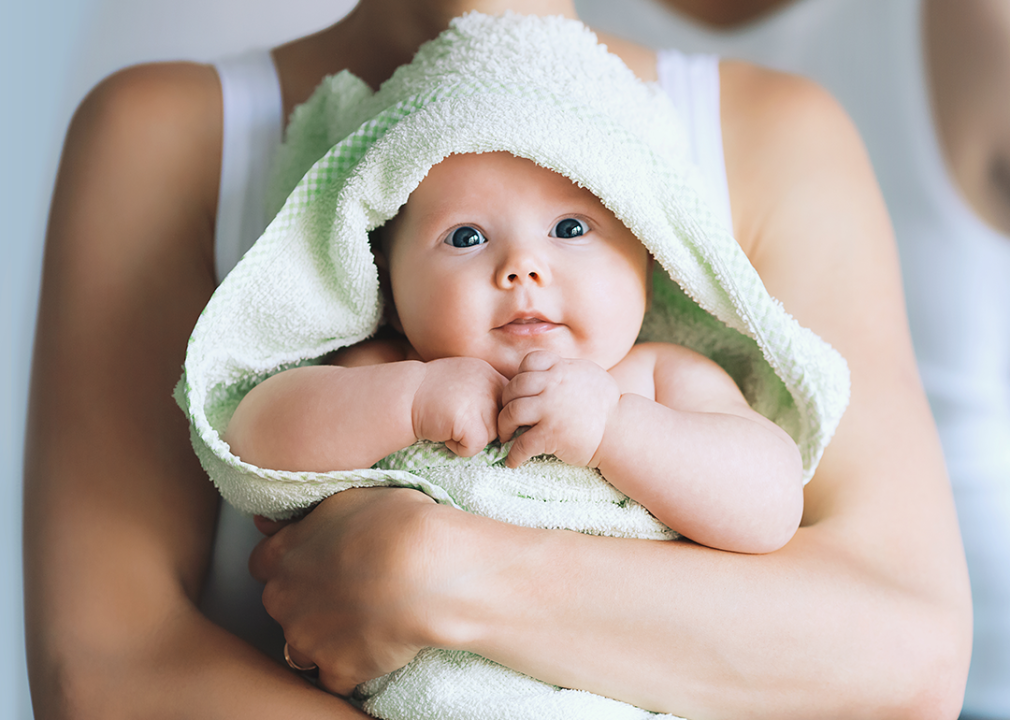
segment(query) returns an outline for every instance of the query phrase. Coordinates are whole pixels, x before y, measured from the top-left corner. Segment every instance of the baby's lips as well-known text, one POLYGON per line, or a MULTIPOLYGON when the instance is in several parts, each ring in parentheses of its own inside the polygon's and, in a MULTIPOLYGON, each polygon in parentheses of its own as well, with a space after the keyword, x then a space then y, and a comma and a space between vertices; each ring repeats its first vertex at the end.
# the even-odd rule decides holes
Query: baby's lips
POLYGON ((537 318, 517 318, 495 329, 511 335, 520 336, 533 336, 547 333, 562 326, 549 321, 537 318))

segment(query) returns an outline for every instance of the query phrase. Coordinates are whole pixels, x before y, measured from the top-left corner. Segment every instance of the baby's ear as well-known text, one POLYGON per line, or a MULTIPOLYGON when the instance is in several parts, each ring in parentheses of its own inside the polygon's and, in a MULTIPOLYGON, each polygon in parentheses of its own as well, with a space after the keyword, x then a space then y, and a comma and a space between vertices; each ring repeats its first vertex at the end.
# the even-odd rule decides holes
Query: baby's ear
POLYGON ((372 250, 373 256, 378 272, 379 281, 384 303, 383 311, 384 321, 398 333, 403 334, 402 325, 399 320, 393 300, 391 289, 388 261, 384 253, 373 244, 372 250))

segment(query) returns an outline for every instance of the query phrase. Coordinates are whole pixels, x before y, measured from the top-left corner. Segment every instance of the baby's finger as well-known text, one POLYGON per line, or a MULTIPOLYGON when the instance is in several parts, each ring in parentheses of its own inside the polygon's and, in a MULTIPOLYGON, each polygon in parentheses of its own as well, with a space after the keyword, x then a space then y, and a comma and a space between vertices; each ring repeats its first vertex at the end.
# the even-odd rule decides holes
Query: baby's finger
POLYGON ((460 440, 455 440, 451 439, 446 441, 445 446, 459 457, 472 457, 485 447, 487 443, 479 444, 475 443, 470 436, 465 436, 460 440))
POLYGON ((492 369, 493 374, 494 398, 496 404, 500 406, 502 403, 501 399, 503 391, 509 382, 508 378, 492 369))
POLYGON ((543 372, 552 368, 561 358, 555 353, 544 350, 534 350, 527 354, 523 359, 518 369, 517 374, 528 372, 543 372))
POLYGON ((484 449, 496 433, 497 427, 486 418, 476 418, 467 422, 458 434, 446 441, 446 446, 459 457, 472 457, 484 449))
POLYGON ((542 427, 536 426, 531 428, 514 440, 505 462, 506 466, 515 469, 536 455, 549 454, 545 446, 545 432, 542 427))
POLYGON ((520 427, 537 425, 543 415, 542 408, 542 402, 538 396, 517 398, 506 404, 498 415, 497 424, 497 435, 504 442, 509 441, 520 427))
POLYGON ((493 406, 486 408, 482 414, 481 418, 487 438, 486 442, 489 443, 498 438, 498 417, 502 407, 499 397, 499 402, 493 406))
POLYGON ((501 400, 502 407, 519 398, 539 395, 546 389, 548 378, 546 373, 538 371, 527 371, 518 374, 506 385, 502 393, 501 400))

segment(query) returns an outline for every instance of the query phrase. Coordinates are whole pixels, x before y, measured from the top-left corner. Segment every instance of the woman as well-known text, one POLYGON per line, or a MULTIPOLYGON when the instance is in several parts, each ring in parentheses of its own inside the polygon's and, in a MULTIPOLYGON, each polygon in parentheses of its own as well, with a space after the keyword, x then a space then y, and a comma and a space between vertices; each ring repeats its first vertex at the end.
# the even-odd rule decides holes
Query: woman
MULTIPOLYGON (((441 507, 410 490, 350 490, 326 501, 298 523, 274 532, 252 555, 251 569, 266 585, 264 602, 304 661, 319 664, 322 687, 346 695, 357 683, 405 664, 421 646, 466 648, 540 679, 691 717, 869 716, 954 717, 959 707, 969 651, 970 607, 964 563, 939 447, 914 366, 886 213, 855 133, 830 98, 806 83, 740 64, 720 67, 725 181, 735 234, 774 297, 847 357, 853 377, 852 403, 806 494, 803 527, 782 551, 766 556, 735 555, 686 544, 615 540, 508 526, 441 507)), ((339 698, 313 687, 201 614, 198 604, 210 556, 218 500, 188 448, 187 425, 170 398, 192 325, 213 289, 222 148, 221 86, 214 68, 181 64, 134 68, 103 82, 81 106, 69 132, 51 215, 34 377, 26 490, 26 570, 29 658, 37 716, 353 717, 357 713, 339 698)), ((328 74, 347 68, 374 88, 455 15, 470 9, 575 15, 570 1, 365 0, 338 25, 274 51, 285 117, 328 74)), ((603 39, 641 78, 658 79, 655 53, 607 36, 603 39)))
POLYGON ((967 554, 974 601, 974 643, 963 716, 1010 718, 1010 495, 1010 288, 1005 280, 1010 272, 1010 103, 1004 90, 1010 82, 1010 6, 1001 0, 894 0, 886 3, 843 0, 800 0, 796 2, 712 2, 697 6, 684 0, 666 0, 666 4, 698 24, 661 12, 657 3, 639 2, 622 8, 620 16, 606 17, 607 7, 599 3, 583 11, 604 27, 616 25, 646 41, 739 57, 811 77, 837 96, 863 135, 893 221, 900 253, 913 340, 921 372, 943 444, 967 554))

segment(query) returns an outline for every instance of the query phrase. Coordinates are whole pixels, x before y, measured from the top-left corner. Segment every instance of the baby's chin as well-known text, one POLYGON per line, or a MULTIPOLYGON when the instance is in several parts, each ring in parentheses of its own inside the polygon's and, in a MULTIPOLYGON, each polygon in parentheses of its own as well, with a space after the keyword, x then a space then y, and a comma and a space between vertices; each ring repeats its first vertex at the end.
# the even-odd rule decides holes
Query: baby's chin
POLYGON ((515 361, 511 360, 506 362, 498 361, 488 363, 499 373, 508 380, 512 380, 519 372, 521 358, 515 361))
POLYGON ((509 381, 518 374, 519 367, 526 353, 497 353, 493 355, 477 352, 440 352, 436 351, 420 352, 411 345, 405 359, 412 360, 419 360, 423 362, 428 362, 439 359, 458 357, 468 357, 483 360, 509 381))
MULTIPOLYGON (((463 356, 477 358, 486 362, 507 380, 512 380, 519 372, 525 359, 531 354, 541 352, 551 355, 556 359, 574 360, 578 359, 591 360, 607 370, 621 358, 602 357, 608 353, 594 353, 573 343, 561 341, 544 342, 542 337, 539 342, 517 342, 480 347, 471 347, 463 351, 459 348, 453 348, 453 352, 439 352, 434 348, 427 348, 428 352, 421 352, 417 358, 426 361, 444 357, 463 356)), ((542 368, 543 363, 538 361, 537 365, 542 368)))
MULTIPOLYGON (((524 360, 533 353, 543 353, 554 358, 554 360, 595 359, 583 357, 581 353, 546 347, 534 347, 515 354, 511 354, 507 357, 500 357, 492 359, 484 358, 493 368, 508 380, 512 380, 520 371, 524 360)), ((534 365, 540 370, 545 369, 543 360, 538 360, 534 365)))
POLYGON ((508 353, 504 355, 497 355, 493 357, 481 357, 499 373, 508 380, 512 380, 519 372, 522 362, 528 353, 537 351, 539 349, 534 349, 519 353, 508 353))

